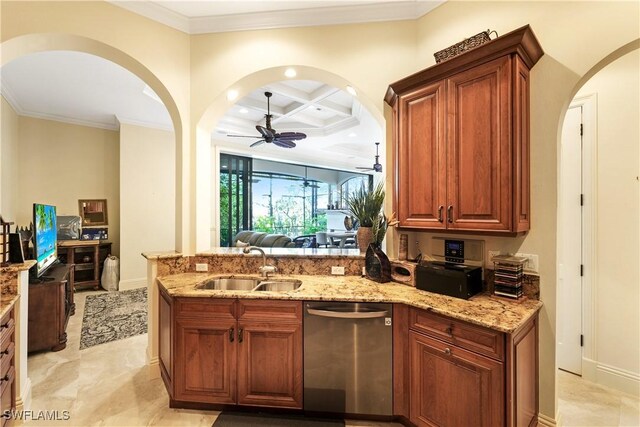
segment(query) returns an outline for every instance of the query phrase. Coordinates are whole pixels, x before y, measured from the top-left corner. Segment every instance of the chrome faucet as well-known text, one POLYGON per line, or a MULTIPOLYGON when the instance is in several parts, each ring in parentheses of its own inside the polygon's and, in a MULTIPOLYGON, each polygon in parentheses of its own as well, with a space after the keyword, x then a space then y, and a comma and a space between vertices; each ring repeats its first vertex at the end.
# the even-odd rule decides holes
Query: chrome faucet
POLYGON ((260 273, 264 278, 268 279, 269 273, 274 273, 278 270, 276 267, 271 265, 267 265, 266 256, 264 250, 258 247, 254 246, 248 246, 243 248, 243 253, 248 254, 252 251, 256 251, 262 253, 263 262, 263 266, 259 268, 260 273))

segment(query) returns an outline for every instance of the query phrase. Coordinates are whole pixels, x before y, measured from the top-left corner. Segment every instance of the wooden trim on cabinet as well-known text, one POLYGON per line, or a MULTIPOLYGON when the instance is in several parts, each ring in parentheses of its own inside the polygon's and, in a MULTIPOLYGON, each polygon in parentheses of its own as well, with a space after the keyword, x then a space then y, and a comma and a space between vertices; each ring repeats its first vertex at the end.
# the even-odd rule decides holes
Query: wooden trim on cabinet
POLYGON ((398 96, 429 81, 433 81, 444 78, 464 70, 506 55, 518 54, 529 68, 534 66, 544 53, 530 26, 526 25, 465 53, 425 69, 389 85, 384 99, 391 107, 396 101, 398 96))
POLYGON ((410 361, 409 342, 409 307, 403 304, 394 304, 393 309, 393 411, 394 415, 404 417, 408 420, 410 415, 410 374, 409 365, 410 361))
POLYGON ((507 338, 506 381, 506 423, 507 427, 536 426, 539 407, 539 341, 538 314, 537 314, 507 338))
POLYGON ((513 70, 513 128, 512 132, 513 146, 513 175, 514 179, 513 188, 513 228, 518 232, 527 232, 530 228, 530 113, 529 109, 530 101, 529 69, 520 57, 515 56, 513 70))

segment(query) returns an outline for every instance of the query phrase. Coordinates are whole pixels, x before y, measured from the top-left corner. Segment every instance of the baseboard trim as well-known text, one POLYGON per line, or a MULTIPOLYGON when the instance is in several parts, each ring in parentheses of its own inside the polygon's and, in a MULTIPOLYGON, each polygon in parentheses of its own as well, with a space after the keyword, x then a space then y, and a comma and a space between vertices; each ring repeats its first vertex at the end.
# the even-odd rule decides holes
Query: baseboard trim
POLYGON ((612 388, 631 395, 637 398, 640 397, 640 375, 635 373, 597 362, 591 359, 583 358, 583 378, 592 382, 612 388))
POLYGON ((148 363, 148 376, 149 380, 152 380, 161 377, 160 372, 159 358, 155 357, 157 358, 151 359, 148 363))
POLYGON ((119 283, 118 289, 119 291, 130 290, 145 287, 147 286, 147 281, 146 277, 141 278, 124 280, 120 280, 119 283))
POLYGON ((556 414, 555 418, 550 417, 541 413, 538 413, 538 426, 551 427, 556 427, 560 426, 559 419, 560 415, 556 414))
POLYGON ((26 411, 31 410, 32 396, 32 384, 30 378, 27 378, 25 382, 24 389, 21 396, 16 396, 16 400, 15 402, 17 411, 26 411))

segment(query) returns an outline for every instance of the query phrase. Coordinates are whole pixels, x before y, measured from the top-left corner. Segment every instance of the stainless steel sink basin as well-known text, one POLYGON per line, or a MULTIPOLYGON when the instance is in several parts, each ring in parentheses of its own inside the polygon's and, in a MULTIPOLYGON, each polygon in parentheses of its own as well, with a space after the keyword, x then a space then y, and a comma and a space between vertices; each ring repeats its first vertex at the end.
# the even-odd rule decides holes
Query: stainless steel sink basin
POLYGON ((273 279, 275 280, 246 277, 238 277, 230 278, 219 278, 211 279, 196 285, 196 289, 209 290, 224 290, 247 291, 272 291, 279 292, 292 291, 298 289, 302 284, 300 280, 273 279))
POLYGON ((251 291, 260 283, 261 279, 255 278, 215 278, 217 279, 212 279, 197 285, 196 286, 197 289, 217 290, 232 290, 251 291))
POLYGON ((302 284, 302 282, 298 280, 264 280, 266 281, 260 282, 254 290, 259 291, 272 291, 281 292, 292 291, 298 289, 302 284))

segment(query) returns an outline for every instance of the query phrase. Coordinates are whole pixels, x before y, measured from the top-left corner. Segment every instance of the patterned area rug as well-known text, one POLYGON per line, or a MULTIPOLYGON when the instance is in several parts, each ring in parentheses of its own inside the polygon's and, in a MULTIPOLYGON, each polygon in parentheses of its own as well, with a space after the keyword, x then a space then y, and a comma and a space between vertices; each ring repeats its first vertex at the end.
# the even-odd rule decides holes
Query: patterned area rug
POLYGON ((80 350, 94 346, 146 333, 147 329, 147 287, 138 289, 87 296, 85 306, 80 343, 80 350))

